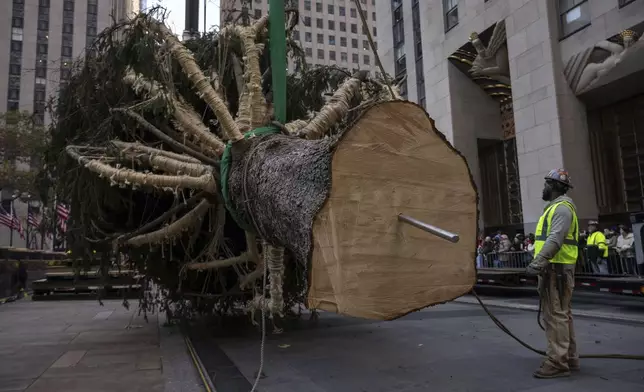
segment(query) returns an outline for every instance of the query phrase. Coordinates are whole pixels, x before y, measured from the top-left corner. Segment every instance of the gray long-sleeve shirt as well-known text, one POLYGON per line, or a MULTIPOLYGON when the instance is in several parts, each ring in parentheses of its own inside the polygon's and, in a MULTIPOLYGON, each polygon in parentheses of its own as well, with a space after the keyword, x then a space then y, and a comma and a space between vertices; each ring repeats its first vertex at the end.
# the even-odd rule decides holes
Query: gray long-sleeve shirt
MULTIPOLYGON (((573 214, 569 207, 564 205, 560 205, 555 208, 550 227, 550 231, 543 246, 538 255, 535 255, 534 262, 543 267, 547 265, 560 249, 573 222, 573 214)), ((569 203, 576 209, 572 199, 565 195, 563 195, 550 202, 544 209, 544 213, 551 205, 564 201, 569 203)), ((570 268, 574 269, 575 265, 566 265, 566 268, 570 268)))

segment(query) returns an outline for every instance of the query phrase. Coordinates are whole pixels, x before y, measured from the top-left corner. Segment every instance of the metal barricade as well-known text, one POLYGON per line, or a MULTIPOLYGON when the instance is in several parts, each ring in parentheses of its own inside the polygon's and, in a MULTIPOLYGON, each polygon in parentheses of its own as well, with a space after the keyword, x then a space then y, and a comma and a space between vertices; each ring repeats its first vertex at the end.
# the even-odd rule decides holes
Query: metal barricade
MULTIPOLYGON (((581 274, 608 276, 619 276, 623 277, 634 276, 641 276, 636 261, 635 257, 622 257, 617 252, 610 250, 607 258, 599 258, 594 261, 588 260, 586 249, 580 249, 579 256, 576 268, 576 273, 581 274)), ((520 252, 495 252, 484 254, 479 254, 477 258, 477 268, 496 269, 525 269, 532 260, 534 256, 531 252, 522 251, 520 252)))
POLYGON ((585 249, 580 249, 576 272, 580 273, 596 275, 615 276, 639 276, 638 266, 635 257, 627 257, 621 256, 614 250, 609 250, 608 257, 599 257, 594 260, 590 260, 585 249))
POLYGON ((496 252, 480 255, 481 256, 478 260, 477 265, 478 268, 489 268, 522 269, 526 268, 533 258, 532 254, 526 251, 521 252, 496 252))

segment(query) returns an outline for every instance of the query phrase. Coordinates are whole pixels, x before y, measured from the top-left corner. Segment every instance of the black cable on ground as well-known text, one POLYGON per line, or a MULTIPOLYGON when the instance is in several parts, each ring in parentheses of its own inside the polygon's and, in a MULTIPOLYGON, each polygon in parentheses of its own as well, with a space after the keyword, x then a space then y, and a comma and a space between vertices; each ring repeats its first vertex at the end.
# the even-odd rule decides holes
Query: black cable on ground
MULTIPOLYGON (((523 341, 515 335, 495 316, 491 312, 478 295, 474 289, 471 292, 487 314, 494 323, 494 324, 520 344, 529 350, 541 356, 546 356, 545 351, 537 349, 523 341)), ((578 357, 585 359, 614 359, 637 360, 644 360, 644 355, 611 354, 585 354, 578 357)))

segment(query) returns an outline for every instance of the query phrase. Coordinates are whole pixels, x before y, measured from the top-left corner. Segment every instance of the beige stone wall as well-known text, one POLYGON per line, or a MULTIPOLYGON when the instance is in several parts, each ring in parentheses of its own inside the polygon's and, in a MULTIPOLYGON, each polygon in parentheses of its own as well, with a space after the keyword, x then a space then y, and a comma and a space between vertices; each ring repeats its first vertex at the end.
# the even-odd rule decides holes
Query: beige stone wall
MULTIPOLYGON (((563 62, 572 55, 624 29, 644 21, 644 1, 636 1, 619 10, 617 0, 588 0, 591 11, 591 25, 565 39, 560 41, 559 26, 559 14, 556 0, 463 0, 459 2, 459 24, 445 33, 443 0, 420 1, 423 55, 427 110, 436 121, 437 128, 466 155, 476 177, 478 163, 472 147, 476 145, 477 129, 469 124, 467 118, 477 118, 487 111, 489 100, 475 98, 474 91, 469 89, 473 83, 463 78, 448 61, 447 57, 466 42, 471 32, 481 32, 502 19, 506 22, 516 128, 523 211, 526 230, 531 231, 542 211, 541 193, 544 175, 552 168, 563 167, 569 170, 575 185, 572 195, 575 199, 582 219, 596 218, 597 211, 589 149, 585 107, 570 90, 563 76, 563 62), (464 108, 483 112, 466 114, 464 108)), ((378 7, 379 48, 386 68, 393 72, 393 52, 391 34, 391 13, 390 2, 382 2, 378 7)), ((413 40, 411 36, 411 5, 404 5, 404 10, 409 98, 414 101, 417 97, 413 51, 413 40)))

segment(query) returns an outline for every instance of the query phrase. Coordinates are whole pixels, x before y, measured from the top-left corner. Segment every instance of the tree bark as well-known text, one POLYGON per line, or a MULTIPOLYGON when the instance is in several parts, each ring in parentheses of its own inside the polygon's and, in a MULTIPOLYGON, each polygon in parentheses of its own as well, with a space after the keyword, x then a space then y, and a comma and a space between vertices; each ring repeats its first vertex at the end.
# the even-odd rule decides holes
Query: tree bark
POLYGON ((233 146, 231 167, 229 177, 229 196, 237 214, 254 229, 259 236, 274 245, 286 247, 301 264, 307 265, 312 246, 312 233, 313 219, 325 201, 330 189, 332 143, 331 139, 313 140, 306 140, 278 134, 252 138, 233 146))

